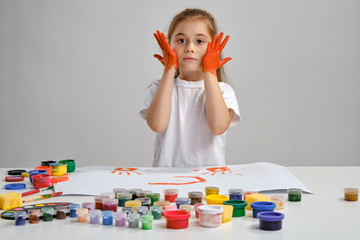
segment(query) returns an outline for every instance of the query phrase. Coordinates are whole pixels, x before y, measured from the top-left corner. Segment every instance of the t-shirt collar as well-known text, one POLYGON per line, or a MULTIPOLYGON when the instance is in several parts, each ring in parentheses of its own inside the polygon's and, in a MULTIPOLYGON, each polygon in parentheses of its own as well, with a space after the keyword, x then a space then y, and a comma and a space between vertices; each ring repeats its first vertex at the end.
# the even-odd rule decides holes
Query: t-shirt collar
POLYGON ((203 79, 198 81, 188 81, 184 80, 179 77, 178 76, 175 80, 175 84, 178 86, 194 88, 204 87, 204 81, 203 79))

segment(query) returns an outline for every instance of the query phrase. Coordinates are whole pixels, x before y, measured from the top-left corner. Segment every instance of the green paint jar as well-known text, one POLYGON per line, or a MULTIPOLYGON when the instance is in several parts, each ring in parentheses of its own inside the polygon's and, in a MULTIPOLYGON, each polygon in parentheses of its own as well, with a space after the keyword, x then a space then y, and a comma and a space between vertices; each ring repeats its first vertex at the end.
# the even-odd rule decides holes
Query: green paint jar
POLYGON ((152 228, 152 222, 154 218, 153 215, 145 215, 141 216, 142 225, 142 229, 145 230, 151 230, 152 228))
POLYGON ((132 199, 132 194, 128 192, 119 192, 116 195, 117 200, 118 198, 118 206, 121 207, 125 207, 125 202, 133 200, 132 199))
POLYGON ((69 159, 65 160, 62 160, 58 162, 64 164, 67 164, 67 173, 69 173, 74 172, 76 167, 75 166, 75 160, 69 159))
POLYGON ((222 204, 226 205, 232 205, 233 207, 233 213, 232 217, 240 217, 245 216, 245 207, 247 206, 247 202, 242 200, 230 200, 222 202, 224 203, 222 204))
POLYGON ((43 215, 43 221, 48 222, 53 221, 53 216, 55 213, 55 211, 53 207, 46 207, 42 209, 43 215))
POLYGON ((160 197, 160 193, 149 193, 151 194, 146 194, 146 198, 150 198, 151 200, 151 206, 153 206, 154 202, 159 201, 160 197))
POLYGON ((293 188, 289 189, 288 190, 288 201, 296 202, 300 202, 301 201, 302 191, 301 189, 293 188))
POLYGON ((154 220, 159 219, 161 219, 162 215, 162 206, 152 206, 151 208, 151 212, 153 216, 154 220))

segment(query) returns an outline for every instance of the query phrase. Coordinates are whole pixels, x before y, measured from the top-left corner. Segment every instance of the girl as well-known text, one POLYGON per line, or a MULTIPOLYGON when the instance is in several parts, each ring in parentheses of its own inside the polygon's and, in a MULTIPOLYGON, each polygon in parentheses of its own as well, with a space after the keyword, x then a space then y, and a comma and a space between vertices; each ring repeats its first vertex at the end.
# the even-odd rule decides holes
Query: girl
POLYGON ((154 167, 190 167, 216 165, 225 165, 225 142, 226 132, 229 126, 239 123, 240 115, 235 94, 232 88, 223 81, 222 66, 232 58, 221 59, 220 55, 228 40, 228 36, 222 41, 223 33, 217 36, 217 29, 213 16, 206 11, 198 9, 186 9, 175 16, 169 27, 168 36, 169 43, 164 34, 158 31, 154 35, 164 55, 154 55, 164 66, 164 71, 161 80, 153 82, 148 89, 140 114, 147 122, 150 128, 157 133, 155 142, 154 167))

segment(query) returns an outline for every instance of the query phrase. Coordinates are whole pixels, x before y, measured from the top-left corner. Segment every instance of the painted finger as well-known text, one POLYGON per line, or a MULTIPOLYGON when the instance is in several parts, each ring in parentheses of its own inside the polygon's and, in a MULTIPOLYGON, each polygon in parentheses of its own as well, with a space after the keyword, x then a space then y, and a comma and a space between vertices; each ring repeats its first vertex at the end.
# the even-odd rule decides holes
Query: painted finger
POLYGON ((213 38, 210 45, 210 46, 212 50, 215 46, 216 41, 217 37, 216 33, 213 37, 213 38))
POLYGON ((164 49, 164 48, 160 35, 158 30, 156 34, 155 32, 154 35, 158 43, 158 44, 163 51, 164 49))
POLYGON ((221 52, 227 43, 229 39, 229 37, 231 36, 227 35, 224 40, 219 47, 219 51, 221 52))
POLYGON ((163 57, 157 54, 155 54, 154 57, 156 58, 165 66, 164 60, 163 57))
POLYGON ((216 49, 218 49, 222 40, 224 34, 222 31, 216 41, 216 46, 215 44, 216 49))
POLYGON ((219 63, 219 67, 223 66, 224 64, 233 59, 230 57, 226 57, 228 58, 222 59, 219 63))

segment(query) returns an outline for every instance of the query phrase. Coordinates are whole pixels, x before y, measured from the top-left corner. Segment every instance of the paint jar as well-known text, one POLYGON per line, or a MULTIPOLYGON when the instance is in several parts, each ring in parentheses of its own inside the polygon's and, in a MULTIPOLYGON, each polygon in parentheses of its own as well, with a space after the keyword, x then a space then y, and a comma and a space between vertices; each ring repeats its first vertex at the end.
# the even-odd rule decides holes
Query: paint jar
POLYGON ((226 205, 231 205, 233 206, 233 210, 232 217, 240 217, 245 216, 246 211, 245 210, 246 205, 247 207, 247 202, 242 200, 230 200, 222 202, 224 203, 222 204, 226 205))
POLYGON ((142 225, 142 229, 145 230, 151 230, 152 228, 152 223, 154 218, 153 215, 142 215, 141 217, 142 225))
POLYGON ((102 211, 103 221, 103 225, 112 225, 113 223, 114 212, 112 211, 102 211))
POLYGON ((165 201, 168 201, 172 203, 173 202, 175 202, 175 199, 178 198, 178 189, 165 189, 164 192, 164 197, 165 201))
POLYGON ((288 201, 297 202, 301 201, 302 191, 301 189, 293 188, 289 189, 288 190, 288 201))
POLYGON ((182 210, 175 210, 171 211, 166 211, 164 212, 164 216, 166 219, 166 227, 172 229, 183 229, 188 228, 188 224, 190 216, 190 213, 186 211, 182 210))
POLYGON ((60 162, 58 163, 65 164, 67 165, 67 173, 69 173, 74 172, 76 167, 75 166, 75 160, 71 159, 67 159, 65 160, 58 161, 60 162))
POLYGON ((122 227, 126 226, 126 221, 127 213, 125 212, 116 212, 115 215, 115 225, 118 227, 122 227))
POLYGON ((148 194, 150 194, 153 192, 149 190, 141 190, 137 192, 137 198, 146 198, 147 193, 148 194))
POLYGON ((139 228, 140 215, 137 213, 130 213, 128 216, 129 228, 139 228))
POLYGON ((33 168, 36 170, 43 170, 47 171, 47 175, 50 175, 51 177, 52 173, 52 167, 50 166, 40 166, 33 168))
POLYGON ((55 206, 56 215, 56 219, 57 219, 61 220, 66 219, 67 211, 68 213, 68 208, 65 206, 57 206, 56 208, 55 206))
POLYGON ((156 201, 155 203, 154 201, 154 206, 161 206, 164 211, 165 209, 165 207, 169 205, 170 205, 170 201, 156 201))
POLYGON ((222 215, 222 223, 230 222, 232 219, 233 214, 234 210, 234 207, 231 205, 227 205, 221 204, 223 205, 219 205, 222 206, 224 209, 224 211, 222 215))
POLYGON ((70 218, 75 218, 77 217, 76 210, 80 208, 80 204, 70 204, 69 206, 70 214, 70 218))
POLYGON ((15 220, 15 224, 16 226, 20 226, 25 225, 26 221, 27 215, 26 211, 16 211, 14 214, 15 220))
POLYGON ((104 196, 100 195, 101 196, 95 196, 94 199, 95 205, 95 209, 102 210, 103 210, 103 202, 102 204, 103 199, 107 199, 109 198, 108 196, 104 196))
POLYGON ((160 219, 161 219, 162 213, 162 206, 152 206, 151 208, 151 212, 155 220, 160 219))
POLYGON ((32 183, 34 188, 38 189, 50 187, 52 185, 51 180, 51 179, 50 175, 44 174, 40 174, 32 176, 32 183))
POLYGON ((89 211, 89 223, 92 224, 100 224, 102 214, 101 210, 97 209, 92 209, 94 210, 89 211))
POLYGON ((133 209, 134 211, 133 207, 122 207, 122 212, 126 213, 127 216, 129 213, 133 213, 133 209))
POLYGON ((132 188, 134 189, 130 189, 128 190, 132 195, 132 200, 135 200, 137 197, 137 193, 138 191, 142 191, 142 189, 132 188))
POLYGON ((192 205, 180 205, 179 209, 182 210, 184 210, 190 213, 191 213, 192 207, 192 205))
POLYGON ((31 184, 33 184, 33 176, 38 175, 47 175, 47 171, 45 170, 33 170, 29 171, 29 179, 31 184))
POLYGON ((205 227, 217 227, 221 225, 222 223, 222 215, 224 210, 222 206, 216 205, 204 205, 198 207, 199 215, 199 224, 205 227))
POLYGON ((86 202, 82 203, 82 208, 87 208, 89 211, 94 209, 94 203, 90 202, 86 202))
POLYGON ((137 207, 137 210, 136 210, 139 215, 140 213, 140 216, 145 215, 148 213, 149 208, 146 206, 141 206, 137 207))
POLYGON ((29 210, 29 223, 34 224, 35 224, 39 223, 40 215, 40 209, 31 209, 33 210, 29 210))
POLYGON ((165 207, 164 212, 169 211, 177 210, 177 206, 175 205, 168 205, 166 206, 165 207))
POLYGON ((223 204, 223 202, 229 200, 229 197, 225 195, 207 195, 205 198, 205 199, 208 205, 209 204, 223 204))
POLYGON ((111 199, 115 199, 115 193, 111 192, 103 192, 105 193, 101 193, 100 196, 106 196, 111 199))
POLYGON ((193 192, 189 192, 188 195, 188 196, 191 200, 191 205, 194 205, 198 203, 202 203, 203 193, 204 192, 194 191, 193 192))
POLYGON ((118 202, 118 200, 117 199, 113 199, 107 198, 102 200, 103 206, 103 210, 107 210, 115 212, 117 212, 118 202))
POLYGON ((55 211, 53 207, 44 207, 43 209, 42 207, 43 220, 44 222, 48 222, 53 221, 53 216, 55 213, 55 211))
POLYGON ((49 161, 43 161, 41 162, 41 166, 52 166, 50 165, 56 163, 56 161, 51 160, 49 161))
POLYGON ((358 200, 358 196, 359 190, 358 188, 344 188, 344 199, 347 201, 356 201, 358 200))
POLYGON ((281 210, 285 208, 285 197, 280 195, 272 195, 274 196, 270 196, 270 201, 276 204, 275 210, 281 210))
POLYGON ((151 199, 151 203, 150 206, 153 206, 153 203, 157 201, 159 201, 160 197, 160 193, 149 193, 151 194, 146 194, 146 198, 147 198, 151 199))
POLYGON ((125 206, 125 202, 133 200, 132 199, 132 194, 128 192, 118 192, 117 191, 116 196, 118 200, 118 205, 119 207, 123 207, 125 206))
POLYGON ((53 164, 51 164, 52 168, 52 176, 62 176, 66 174, 67 172, 67 164, 57 163, 53 164))
POLYGON ((244 200, 246 200, 246 196, 252 194, 259 193, 255 191, 245 191, 247 192, 243 192, 243 196, 244 200))
POLYGON ((135 209, 139 206, 141 206, 141 201, 137 200, 133 200, 125 202, 125 206, 128 207, 132 207, 135 212, 137 210, 135 209))
POLYGON ((248 204, 246 208, 248 210, 252 211, 251 204, 252 203, 254 202, 269 201, 269 196, 267 195, 262 194, 258 193, 252 193, 254 194, 250 194, 246 196, 246 200, 248 204))
POLYGON ((253 210, 253 218, 257 218, 257 214, 261 212, 267 212, 265 211, 272 212, 273 212, 276 206, 276 204, 271 202, 259 201, 260 202, 255 202, 251 203, 251 207, 253 210))
POLYGON ((150 209, 151 201, 151 199, 149 198, 137 198, 136 200, 140 201, 141 202, 141 206, 145 206, 149 208, 147 209, 150 209))
POLYGON ((179 209, 180 205, 189 205, 191 203, 191 199, 189 198, 176 198, 175 201, 177 208, 178 209, 179 209))
POLYGON ((113 191, 116 197, 117 195, 117 193, 122 192, 128 192, 129 194, 129 190, 124 188, 114 188, 113 191))
POLYGON ((218 187, 208 186, 206 187, 205 188, 205 194, 206 196, 210 195, 219 194, 219 189, 218 187))
POLYGON ((267 230, 272 231, 281 230, 282 228, 282 221, 284 218, 284 214, 277 212, 262 212, 258 214, 259 224, 259 228, 263 230, 267 230))
POLYGON ((242 200, 243 193, 243 189, 230 189, 228 190, 229 194, 229 200, 242 200))
POLYGON ((199 218, 199 214, 198 209, 199 206, 206 205, 202 203, 198 203, 194 205, 194 209, 196 217, 197 218, 199 218))
POLYGON ((87 223, 88 221, 88 215, 89 209, 87 208, 78 208, 76 211, 77 217, 77 221, 80 223, 87 223))

